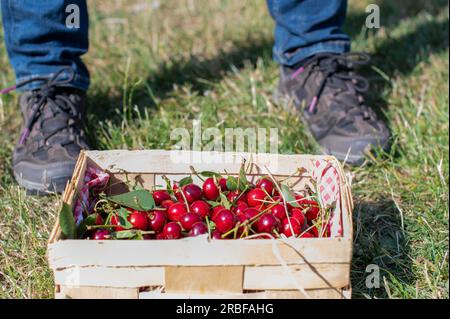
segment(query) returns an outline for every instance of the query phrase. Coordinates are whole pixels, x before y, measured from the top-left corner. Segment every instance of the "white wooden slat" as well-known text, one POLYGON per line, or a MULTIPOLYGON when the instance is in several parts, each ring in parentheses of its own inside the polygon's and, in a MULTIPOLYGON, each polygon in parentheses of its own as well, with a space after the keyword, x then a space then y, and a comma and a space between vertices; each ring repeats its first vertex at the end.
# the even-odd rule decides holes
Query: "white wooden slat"
MULTIPOLYGON (((305 292, 309 295, 305 296, 302 292, 293 290, 279 291, 269 291, 248 293, 236 294, 209 294, 205 295, 199 294, 174 294, 162 293, 157 291, 141 292, 139 295, 139 299, 304 299, 308 298, 315 299, 343 299, 343 297, 349 297, 345 290, 325 289, 314 289, 305 292)), ((220 309, 218 309, 219 313, 220 309)))
MULTIPOLYGON (((151 173, 184 174, 190 172, 190 166, 194 166, 197 171, 210 171, 225 170, 231 173, 238 173, 243 157, 261 167, 260 173, 255 169, 254 173, 266 174, 268 172, 264 168, 266 165, 273 174, 288 175, 294 174, 299 167, 311 167, 311 155, 305 155, 256 154, 227 152, 197 152, 183 151, 176 153, 178 151, 146 150, 135 151, 113 150, 110 151, 90 151, 86 152, 87 156, 94 162, 101 167, 113 173, 119 173, 125 171, 131 173, 151 173)), ((315 159, 322 159, 335 160, 334 157, 326 156, 314 156, 315 159)))
MULTIPOLYGON (((338 287, 344 287, 349 283, 350 264, 318 264, 309 266, 304 264, 302 265, 290 266, 286 267, 278 266, 248 266, 244 268, 243 290, 269 290, 312 289, 338 287)), ((110 287, 121 287, 130 288, 134 287, 165 286, 165 271, 164 267, 124 267, 120 268, 116 267, 74 267, 57 271, 54 276, 56 284, 67 285, 87 286, 110 287)))
POLYGON ((279 241, 265 240, 214 240, 210 242, 203 238, 191 238, 182 240, 140 241, 116 240, 112 241, 70 240, 59 241, 48 246, 48 255, 50 266, 54 269, 75 265, 80 266, 159 266, 168 265, 201 266, 224 265, 278 265, 282 262, 289 264, 301 264, 306 262, 313 263, 350 263, 351 240, 343 238, 307 238, 286 240, 289 244, 279 241))

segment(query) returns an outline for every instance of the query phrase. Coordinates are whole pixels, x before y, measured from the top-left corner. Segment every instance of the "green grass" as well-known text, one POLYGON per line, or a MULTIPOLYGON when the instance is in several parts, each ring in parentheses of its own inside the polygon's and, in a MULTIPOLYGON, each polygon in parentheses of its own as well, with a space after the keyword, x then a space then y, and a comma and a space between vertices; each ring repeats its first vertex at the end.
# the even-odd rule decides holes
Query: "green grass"
MULTIPOLYGON (((272 32, 273 24, 262 1, 126 1, 90 1, 90 52, 85 58, 92 75, 92 85, 89 94, 89 130, 97 149, 167 149, 171 148, 170 131, 176 127, 191 127, 193 119, 201 119, 203 127, 217 126, 223 132, 226 127, 275 127, 279 129, 280 153, 313 153, 314 145, 309 141, 300 120, 277 107, 271 99, 271 93, 277 82, 277 66, 271 59, 272 32)), ((350 2, 346 29, 353 38, 353 49, 369 51, 373 56, 374 68, 364 71, 372 83, 369 100, 383 110, 390 123, 395 139, 393 150, 378 160, 369 160, 362 168, 345 168, 352 180, 355 203, 354 217, 355 239, 352 273, 353 297, 358 298, 449 298, 448 255, 449 109, 448 88, 448 7, 446 1, 405 1, 401 3, 379 0, 382 29, 368 31, 364 27, 366 1, 354 1, 350 2), (366 289, 366 267, 370 264, 380 265, 382 278, 380 288, 366 289)), ((45 260, 46 242, 57 212, 58 198, 27 197, 14 181, 10 165, 12 151, 20 129, 20 118, 16 94, 0 98, 0 298, 48 298, 53 296, 52 277, 45 260)), ((6 87, 14 78, 3 44, 0 44, 0 87, 6 87)))

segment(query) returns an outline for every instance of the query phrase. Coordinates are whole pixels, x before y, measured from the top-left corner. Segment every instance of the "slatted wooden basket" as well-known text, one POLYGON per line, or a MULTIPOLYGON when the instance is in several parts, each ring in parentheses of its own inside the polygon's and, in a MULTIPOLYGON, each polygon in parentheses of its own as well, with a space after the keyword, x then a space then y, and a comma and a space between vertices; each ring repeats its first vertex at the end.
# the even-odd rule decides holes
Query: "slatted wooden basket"
POLYGON ((72 178, 65 191, 62 201, 73 206, 82 184, 86 167, 90 166, 99 168, 109 173, 114 185, 112 192, 123 192, 125 188, 124 180, 137 180, 148 189, 155 185, 162 185, 162 174, 177 180, 191 173, 191 165, 199 171, 206 170, 238 174, 242 157, 255 163, 249 176, 255 178, 270 171, 276 178, 287 178, 296 189, 306 188, 309 182, 318 187, 324 171, 317 172, 318 167, 329 167, 338 177, 334 212, 339 223, 338 233, 329 238, 310 238, 275 240, 264 239, 252 240, 208 240, 204 238, 193 238, 178 240, 114 240, 106 241, 84 240, 62 240, 58 221, 54 227, 49 241, 47 253, 49 264, 54 273, 55 297, 60 298, 282 298, 350 298, 350 271, 352 252, 352 223, 351 214, 353 206, 350 190, 340 164, 334 157, 324 156, 233 153, 181 152, 175 158, 173 152, 165 151, 89 151, 81 153, 72 178), (315 171, 318 177, 312 178, 310 173, 315 171))

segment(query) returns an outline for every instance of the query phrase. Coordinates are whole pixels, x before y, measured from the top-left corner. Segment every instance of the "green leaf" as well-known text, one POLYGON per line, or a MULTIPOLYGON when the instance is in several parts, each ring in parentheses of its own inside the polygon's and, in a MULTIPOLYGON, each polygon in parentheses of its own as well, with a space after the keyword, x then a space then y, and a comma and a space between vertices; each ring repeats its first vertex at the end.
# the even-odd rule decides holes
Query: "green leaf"
POLYGON ((84 234, 85 234, 87 230, 87 226, 91 226, 96 224, 97 215, 99 214, 95 213, 86 217, 78 226, 77 230, 77 234, 78 238, 82 238, 84 234))
POLYGON ((119 220, 120 225, 124 228, 127 229, 132 228, 133 226, 128 220, 128 216, 129 216, 131 212, 126 209, 122 208, 120 208, 117 213, 119 220))
POLYGON ((138 184, 136 184, 133 186, 133 190, 145 190, 145 189, 142 185, 138 184))
POLYGON ((204 177, 214 177, 214 176, 218 178, 221 178, 221 175, 215 172, 209 171, 203 171, 198 174, 204 177))
POLYGON ((138 232, 137 230, 123 230, 121 231, 117 231, 112 233, 112 238, 117 239, 130 239, 135 238, 138 232))
POLYGON ((223 206, 227 209, 230 209, 231 205, 231 204, 227 198, 223 193, 220 193, 221 202, 223 206))
POLYGON ((206 201, 210 206, 214 208, 214 207, 219 206, 222 204, 219 202, 207 200, 206 201))
POLYGON ((166 189, 168 193, 172 196, 174 196, 175 195, 170 181, 167 177, 163 175, 162 177, 164 180, 166 184, 166 189))
POLYGON ((211 231, 215 230, 216 229, 216 225, 215 222, 211 221, 213 220, 208 220, 208 225, 207 225, 211 231))
POLYGON ((143 234, 141 232, 137 232, 134 238, 132 239, 139 240, 144 240, 143 234))
POLYGON ((153 197, 149 191, 145 190, 135 190, 123 194, 107 197, 107 199, 120 205, 123 206, 142 211, 149 211, 155 207, 155 203, 153 197))
POLYGON ((189 184, 193 183, 193 180, 191 176, 189 176, 182 178, 179 182, 179 187, 182 187, 189 184))
POLYGON ((284 185, 281 185, 281 189, 283 197, 287 203, 288 201, 290 205, 294 207, 300 207, 295 198, 293 193, 291 191, 288 186, 284 185))
POLYGON ((65 239, 75 239, 76 237, 77 229, 75 221, 71 207, 65 203, 63 203, 63 205, 59 215, 59 221, 62 233, 65 239))
POLYGON ((236 178, 232 176, 228 176, 226 183, 228 190, 233 191, 237 190, 238 188, 238 183, 236 178))
POLYGON ((239 175, 239 179, 238 188, 240 191, 244 191, 247 187, 248 183, 247 176, 246 176, 244 164, 242 164, 240 170, 239 175))

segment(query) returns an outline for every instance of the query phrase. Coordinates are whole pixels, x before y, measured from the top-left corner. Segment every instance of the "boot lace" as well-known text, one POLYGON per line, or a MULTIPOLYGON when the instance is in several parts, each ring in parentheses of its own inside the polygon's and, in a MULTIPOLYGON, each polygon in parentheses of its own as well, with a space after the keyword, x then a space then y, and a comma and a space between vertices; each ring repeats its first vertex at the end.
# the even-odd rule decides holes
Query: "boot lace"
POLYGON ((292 73, 291 78, 295 78, 300 74, 304 72, 308 72, 304 78, 302 85, 304 85, 314 71, 318 71, 322 73, 323 77, 307 107, 308 113, 315 113, 322 94, 325 87, 335 88, 336 92, 334 101, 344 109, 346 110, 347 114, 358 115, 362 115, 363 120, 368 120, 373 119, 374 115, 373 110, 364 104, 364 99, 362 94, 368 90, 369 86, 367 79, 354 73, 355 66, 369 64, 370 58, 368 54, 360 52, 351 52, 338 55, 340 54, 325 53, 316 55, 304 63, 302 66, 292 73), (357 99, 347 93, 354 90, 357 99))

